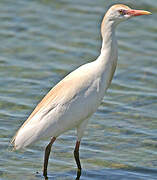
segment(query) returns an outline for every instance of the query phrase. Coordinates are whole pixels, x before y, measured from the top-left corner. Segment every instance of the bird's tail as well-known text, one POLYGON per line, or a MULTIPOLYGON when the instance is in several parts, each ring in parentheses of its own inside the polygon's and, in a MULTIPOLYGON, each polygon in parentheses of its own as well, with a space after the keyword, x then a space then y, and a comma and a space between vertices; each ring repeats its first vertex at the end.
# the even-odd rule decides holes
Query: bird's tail
POLYGON ((16 150, 15 141, 16 137, 18 133, 17 131, 16 133, 11 140, 10 143, 13 148, 12 147, 12 151, 16 150))
POLYGON ((29 127, 20 129, 19 130, 12 139, 11 142, 11 143, 13 146, 13 150, 17 150, 25 147, 31 144, 39 139, 39 135, 38 137, 35 126, 30 126, 32 127, 27 128, 29 127))

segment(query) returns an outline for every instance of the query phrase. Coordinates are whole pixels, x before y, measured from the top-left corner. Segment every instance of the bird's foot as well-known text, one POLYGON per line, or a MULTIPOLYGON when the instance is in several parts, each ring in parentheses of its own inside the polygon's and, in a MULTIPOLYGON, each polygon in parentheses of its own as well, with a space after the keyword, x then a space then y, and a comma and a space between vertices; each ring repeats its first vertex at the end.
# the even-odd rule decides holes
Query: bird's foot
POLYGON ((45 176, 45 180, 49 179, 48 178, 47 175, 47 171, 44 170, 43 173, 44 178, 45 176))
POLYGON ((77 175, 76 180, 79 180, 81 175, 81 168, 78 168, 77 171, 77 175))

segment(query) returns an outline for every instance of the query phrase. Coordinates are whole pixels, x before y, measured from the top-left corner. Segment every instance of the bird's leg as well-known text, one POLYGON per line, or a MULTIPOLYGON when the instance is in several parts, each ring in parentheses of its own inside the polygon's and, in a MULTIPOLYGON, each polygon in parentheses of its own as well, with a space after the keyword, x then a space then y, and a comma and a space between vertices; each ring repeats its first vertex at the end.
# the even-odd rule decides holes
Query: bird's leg
POLYGON ((75 146, 74 153, 75 160, 79 171, 81 171, 81 165, 79 157, 79 151, 80 141, 77 141, 75 146))
POLYGON ((47 146, 45 150, 44 163, 43 171, 43 175, 46 179, 47 177, 47 169, 49 157, 52 145, 56 139, 56 137, 53 137, 50 142, 47 146))

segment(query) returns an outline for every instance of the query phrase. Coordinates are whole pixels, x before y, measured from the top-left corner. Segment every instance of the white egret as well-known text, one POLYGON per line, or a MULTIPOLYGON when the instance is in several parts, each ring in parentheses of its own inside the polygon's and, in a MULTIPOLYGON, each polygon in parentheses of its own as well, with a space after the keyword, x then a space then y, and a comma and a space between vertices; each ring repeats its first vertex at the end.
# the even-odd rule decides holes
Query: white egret
POLYGON ((75 148, 74 153, 75 160, 78 168, 81 172, 81 164, 79 158, 79 148, 81 139, 88 123, 88 120, 92 114, 96 111, 102 100, 104 96, 105 92, 108 88, 110 84, 116 68, 118 54, 117 47, 117 41, 115 33, 116 26, 120 23, 132 17, 143 15, 147 15, 151 14, 150 12, 141 10, 134 10, 125 5, 121 4, 116 4, 109 8, 103 19, 101 26, 102 44, 101 52, 97 59, 90 63, 83 65, 69 74, 54 87, 50 91, 42 100, 37 106, 28 118, 20 128, 17 132, 12 141, 15 149, 19 149, 27 146, 38 141, 43 138, 52 138, 45 150, 43 173, 44 176, 47 177, 47 169, 49 156, 52 145, 58 136, 69 130, 73 128, 77 128, 77 139, 75 148))

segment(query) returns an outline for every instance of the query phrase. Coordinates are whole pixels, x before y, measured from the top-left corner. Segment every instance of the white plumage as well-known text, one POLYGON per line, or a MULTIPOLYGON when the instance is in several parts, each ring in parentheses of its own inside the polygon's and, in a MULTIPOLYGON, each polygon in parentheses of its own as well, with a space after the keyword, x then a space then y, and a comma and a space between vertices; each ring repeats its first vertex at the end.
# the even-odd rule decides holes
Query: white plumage
MULTIPOLYGON (((27 146, 43 138, 54 138, 46 148, 50 150, 52 144, 57 137, 66 131, 73 128, 77 128, 77 143, 81 140, 89 118, 97 109, 100 104, 105 93, 111 82, 114 73, 116 68, 117 60, 117 41, 115 35, 115 28, 120 22, 132 17, 151 13, 147 11, 133 10, 127 6, 121 4, 115 5, 110 8, 104 17, 101 27, 102 40, 102 46, 100 56, 94 61, 90 63, 84 65, 72 72, 56 85, 44 98, 38 105, 32 113, 27 120, 18 131, 14 137, 12 141, 16 150, 27 146)), ((47 176, 47 164, 45 159, 44 166, 44 175, 47 176)), ((79 169, 81 168, 76 156, 75 158, 79 169)), ((79 147, 79 143, 76 144, 75 150, 78 151, 79 147)), ((49 157, 49 153, 47 156, 47 149, 45 152, 45 157, 49 157)))
MULTIPOLYGON (((47 101, 33 117, 29 120, 25 124, 18 132, 15 139, 15 148, 20 149, 21 147, 25 147, 30 144, 42 138, 49 137, 53 137, 53 136, 57 137, 61 134, 70 129, 76 127, 79 129, 79 125, 81 128, 81 123, 84 123, 84 120, 88 119, 97 109, 104 95, 104 92, 110 84, 109 80, 112 72, 112 62, 106 63, 106 69, 108 73, 104 73, 103 68, 103 62, 99 64, 99 61, 103 61, 104 56, 101 55, 98 60, 88 64, 82 66, 76 70, 71 73, 60 82, 57 86, 52 89, 51 95, 51 99, 47 99, 47 101)), ((79 130, 80 133, 78 133, 79 139, 80 140, 83 134, 83 130, 79 130)), ((117 60, 114 58, 113 62, 117 60)))

